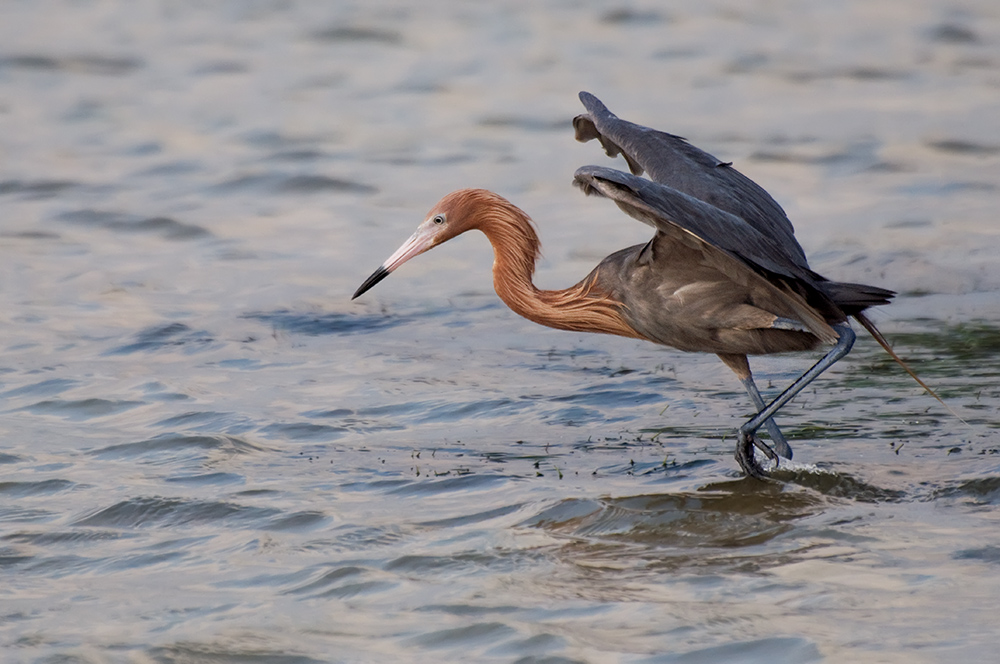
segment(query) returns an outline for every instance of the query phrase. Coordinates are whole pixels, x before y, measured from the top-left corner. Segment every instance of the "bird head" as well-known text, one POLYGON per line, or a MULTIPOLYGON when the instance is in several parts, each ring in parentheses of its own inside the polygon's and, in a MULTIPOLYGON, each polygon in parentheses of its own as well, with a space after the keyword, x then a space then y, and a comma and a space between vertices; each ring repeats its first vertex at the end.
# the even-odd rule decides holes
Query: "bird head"
POLYGON ((385 278, 406 261, 466 231, 477 227, 480 220, 480 212, 488 208, 493 199, 500 199, 497 195, 485 190, 473 189, 465 189, 450 193, 441 199, 430 211, 414 233, 370 276, 366 279, 351 298, 356 299, 385 278))

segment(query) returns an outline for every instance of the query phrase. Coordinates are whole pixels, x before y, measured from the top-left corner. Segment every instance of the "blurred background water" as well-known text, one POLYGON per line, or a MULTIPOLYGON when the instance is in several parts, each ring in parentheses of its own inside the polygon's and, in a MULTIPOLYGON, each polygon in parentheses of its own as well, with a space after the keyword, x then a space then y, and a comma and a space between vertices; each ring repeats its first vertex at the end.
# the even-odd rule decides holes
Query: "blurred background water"
MULTIPOLYGON (((997 196, 1000 179, 1000 6, 989 0, 573 2, 405 2, 5 0, 0 7, 0 646, 3 662, 786 662, 923 662, 992 660, 1000 608, 1000 286, 997 196), (412 231, 439 196, 467 185, 495 189, 534 216, 546 249, 536 282, 551 289, 574 283, 608 252, 648 238, 648 229, 568 185, 578 165, 611 163, 596 146, 572 140, 578 90, 590 90, 626 119, 684 136, 758 180, 786 208, 815 270, 831 278, 877 284, 901 293, 874 318, 904 356, 970 425, 964 426, 924 393, 868 339, 782 413, 797 459, 768 484, 740 478, 732 454, 734 426, 751 410, 737 380, 714 356, 689 355, 629 340, 552 331, 518 319, 492 293, 489 244, 479 235, 464 237, 412 262, 355 304, 349 295, 412 231)), ((809 354, 755 360, 762 387, 773 393, 814 361, 809 354)))

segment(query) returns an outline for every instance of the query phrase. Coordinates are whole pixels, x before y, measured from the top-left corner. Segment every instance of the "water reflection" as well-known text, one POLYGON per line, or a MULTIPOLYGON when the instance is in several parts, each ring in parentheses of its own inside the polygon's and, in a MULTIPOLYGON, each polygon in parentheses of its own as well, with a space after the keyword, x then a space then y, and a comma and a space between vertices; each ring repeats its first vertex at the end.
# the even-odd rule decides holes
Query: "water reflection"
POLYGON ((613 569, 653 564, 659 569, 714 574, 730 572, 744 567, 750 559, 760 569, 787 562, 787 555, 781 546, 767 551, 770 542, 793 529, 795 521, 820 513, 827 502, 816 493, 790 489, 777 483, 769 484, 763 489, 747 480, 709 485, 699 492, 645 495, 600 500, 586 499, 565 500, 523 522, 521 526, 541 528, 559 537, 573 540, 559 554, 569 556, 575 564, 590 568, 608 565, 613 569), (758 549, 755 553, 738 551, 745 548, 758 549))

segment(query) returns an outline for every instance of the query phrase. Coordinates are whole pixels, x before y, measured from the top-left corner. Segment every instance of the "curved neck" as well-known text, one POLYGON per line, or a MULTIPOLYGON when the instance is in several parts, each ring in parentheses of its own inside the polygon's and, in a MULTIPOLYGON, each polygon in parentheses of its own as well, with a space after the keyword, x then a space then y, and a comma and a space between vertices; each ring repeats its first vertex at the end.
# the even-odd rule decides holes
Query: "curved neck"
POLYGON ((629 326, 622 314, 623 305, 596 286, 596 271, 575 286, 560 290, 539 290, 532 282, 536 261, 540 255, 540 242, 529 217, 516 207, 508 203, 495 206, 481 213, 477 226, 487 237, 493 246, 495 257, 493 268, 495 290, 503 302, 516 313, 536 323, 558 329, 601 333, 640 338, 639 334, 629 326))

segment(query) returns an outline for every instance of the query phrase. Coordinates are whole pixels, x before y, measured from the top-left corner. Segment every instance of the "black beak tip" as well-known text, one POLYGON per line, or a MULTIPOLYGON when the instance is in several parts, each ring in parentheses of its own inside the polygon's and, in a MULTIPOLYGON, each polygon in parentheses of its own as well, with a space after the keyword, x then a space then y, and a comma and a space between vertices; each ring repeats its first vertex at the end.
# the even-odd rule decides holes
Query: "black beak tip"
POLYGON ((354 293, 351 299, 354 300, 369 290, 389 275, 391 272, 381 265, 372 275, 368 277, 354 293))

